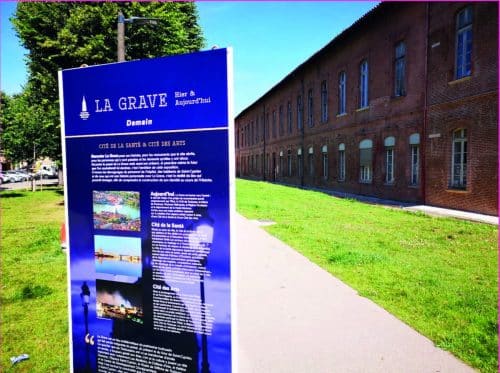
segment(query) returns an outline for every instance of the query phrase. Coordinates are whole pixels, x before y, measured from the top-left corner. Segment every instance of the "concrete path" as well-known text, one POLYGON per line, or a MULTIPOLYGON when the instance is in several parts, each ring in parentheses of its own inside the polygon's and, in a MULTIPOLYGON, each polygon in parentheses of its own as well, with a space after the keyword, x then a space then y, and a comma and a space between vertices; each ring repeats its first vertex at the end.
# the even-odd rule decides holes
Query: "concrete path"
POLYGON ((425 205, 413 205, 415 206, 403 207, 403 209, 414 211, 419 211, 425 213, 429 215, 440 217, 450 217, 459 219, 479 222, 494 225, 498 225, 498 217, 494 216, 463 211, 459 210, 455 210, 436 207, 425 205))
POLYGON ((237 265, 238 347, 239 372, 285 373, 379 372, 383 373, 470 372, 475 371, 448 353, 435 347, 432 342, 412 329, 366 298, 358 296, 356 292, 331 275, 264 231, 257 224, 237 215, 236 220, 237 265))

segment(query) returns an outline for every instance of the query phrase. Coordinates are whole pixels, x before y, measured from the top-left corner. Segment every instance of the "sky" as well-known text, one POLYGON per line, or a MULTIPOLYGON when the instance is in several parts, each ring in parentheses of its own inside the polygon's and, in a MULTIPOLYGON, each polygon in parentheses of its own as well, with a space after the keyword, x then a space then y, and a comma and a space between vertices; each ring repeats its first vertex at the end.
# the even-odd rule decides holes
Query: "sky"
MULTIPOLYGON (((197 3, 200 24, 206 41, 205 50, 214 47, 233 47, 234 95, 235 115, 239 113, 258 99, 293 70, 376 5, 376 2, 298 1, 202 1, 197 3)), ((24 59, 26 52, 15 35, 9 20, 15 9, 16 2, 0 2, 1 21, 0 26, 0 50, 1 54, 0 69, 0 88, 8 94, 19 93, 27 77, 24 59)))

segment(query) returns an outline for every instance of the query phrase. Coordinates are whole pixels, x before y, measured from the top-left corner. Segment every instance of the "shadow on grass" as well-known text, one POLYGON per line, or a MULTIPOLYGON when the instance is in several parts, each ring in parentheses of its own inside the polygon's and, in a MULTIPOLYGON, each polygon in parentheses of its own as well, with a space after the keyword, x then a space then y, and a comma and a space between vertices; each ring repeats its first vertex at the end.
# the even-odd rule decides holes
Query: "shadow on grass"
POLYGON ((6 192, 1 194, 0 199, 7 198, 11 198, 22 197, 26 196, 24 194, 16 192, 6 192))
POLYGON ((45 285, 36 285, 28 284, 30 285, 25 285, 22 289, 18 290, 12 297, 4 298, 2 296, 2 303, 6 304, 13 303, 20 301, 30 300, 31 299, 42 298, 49 295, 53 293, 53 289, 45 285))

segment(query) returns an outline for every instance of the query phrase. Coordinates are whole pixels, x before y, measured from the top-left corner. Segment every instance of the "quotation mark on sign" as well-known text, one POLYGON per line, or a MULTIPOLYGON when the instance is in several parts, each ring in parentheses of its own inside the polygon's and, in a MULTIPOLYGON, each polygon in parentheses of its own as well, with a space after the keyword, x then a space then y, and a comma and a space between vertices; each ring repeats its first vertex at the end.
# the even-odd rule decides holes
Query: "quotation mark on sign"
POLYGON ((94 345, 95 341, 94 343, 94 335, 90 335, 88 332, 85 336, 85 343, 87 344, 94 345))

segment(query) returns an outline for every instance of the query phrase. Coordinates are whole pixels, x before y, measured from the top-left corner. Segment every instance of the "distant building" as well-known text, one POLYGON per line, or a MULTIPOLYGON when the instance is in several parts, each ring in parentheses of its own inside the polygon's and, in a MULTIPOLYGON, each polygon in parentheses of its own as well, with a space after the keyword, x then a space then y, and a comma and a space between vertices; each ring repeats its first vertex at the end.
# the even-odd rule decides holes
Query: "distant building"
POLYGON ((456 2, 436 3, 402 3, 388 2, 379 5, 357 21, 237 116, 235 134, 237 176, 417 203, 498 215, 497 181, 498 177, 498 3, 463 3, 456 2))

